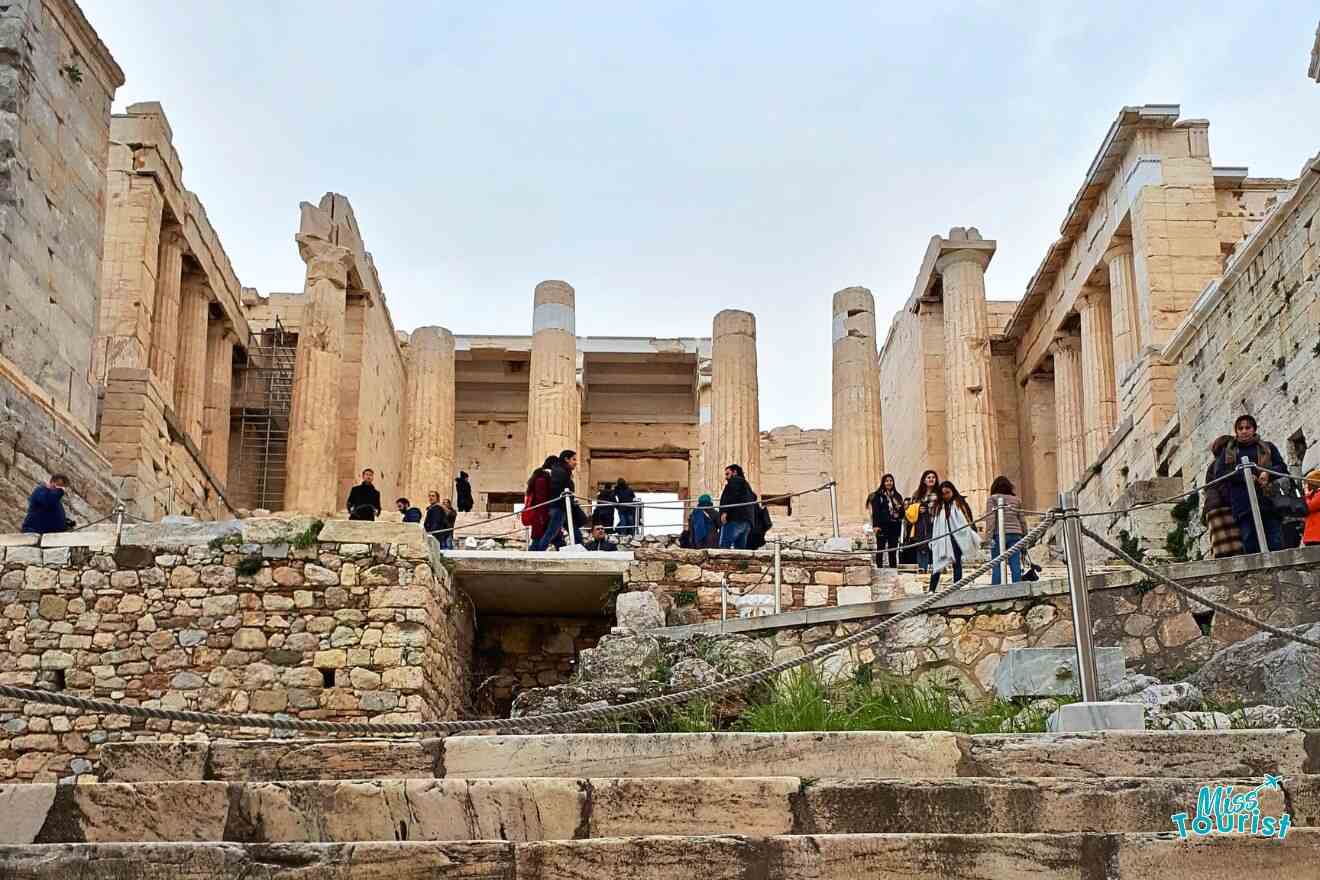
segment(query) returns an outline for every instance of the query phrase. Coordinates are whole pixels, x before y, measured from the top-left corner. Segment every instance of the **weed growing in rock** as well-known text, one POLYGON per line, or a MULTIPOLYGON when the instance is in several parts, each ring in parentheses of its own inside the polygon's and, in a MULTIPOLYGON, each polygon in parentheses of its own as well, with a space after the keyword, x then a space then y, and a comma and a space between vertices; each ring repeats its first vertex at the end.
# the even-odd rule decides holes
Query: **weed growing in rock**
POLYGON ((313 547, 317 544, 320 532, 324 526, 324 522, 318 519, 310 523, 306 529, 294 535, 289 539, 289 543, 295 548, 300 549, 307 549, 313 547))
POLYGON ((261 569, 263 560, 261 556, 257 555, 250 555, 239 560, 235 567, 236 573, 240 576, 254 576, 261 569))

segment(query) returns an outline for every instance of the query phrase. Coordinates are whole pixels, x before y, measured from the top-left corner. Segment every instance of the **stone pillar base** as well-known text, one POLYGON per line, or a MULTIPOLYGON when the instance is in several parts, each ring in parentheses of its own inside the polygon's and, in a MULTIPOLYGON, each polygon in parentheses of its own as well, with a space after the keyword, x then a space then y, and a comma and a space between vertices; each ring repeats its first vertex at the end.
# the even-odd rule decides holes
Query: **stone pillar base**
POLYGON ((1145 730, 1144 709, 1143 704, 1118 702, 1081 702, 1063 705, 1048 717, 1047 731, 1051 733, 1081 732, 1103 730, 1145 730))

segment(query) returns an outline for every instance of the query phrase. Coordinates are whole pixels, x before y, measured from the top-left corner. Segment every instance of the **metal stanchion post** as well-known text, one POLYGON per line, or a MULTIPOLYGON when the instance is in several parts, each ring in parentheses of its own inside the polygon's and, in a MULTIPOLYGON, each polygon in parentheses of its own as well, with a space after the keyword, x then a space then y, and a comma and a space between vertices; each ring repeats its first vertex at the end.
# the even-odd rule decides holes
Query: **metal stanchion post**
MULTIPOLYGON (((999 552, 1003 553, 1006 547, 1006 536, 1004 514, 1005 501, 1001 496, 997 501, 996 515, 998 546, 999 552)), ((1008 584, 1010 580, 1010 572, 1007 557, 999 563, 1000 584, 1008 584)))
POLYGON ((727 575, 722 575, 720 584, 721 598, 721 611, 720 615, 721 629, 722 634, 724 631, 724 624, 727 617, 727 575))
POLYGON ((563 496, 566 514, 565 525, 568 537, 567 546, 572 547, 578 546, 578 542, 574 539, 576 534, 574 528, 572 500, 572 494, 566 490, 563 496))
POLYGON ((833 538, 840 538, 840 528, 837 501, 836 485, 834 481, 829 482, 829 491, 832 519, 833 538))
POLYGON ((777 615, 782 612, 781 597, 781 542, 776 540, 774 544, 774 611, 777 615))
POLYGON ((1269 548, 1263 523, 1258 494, 1258 490, 1254 463, 1246 456, 1241 456, 1240 465, 1247 488, 1247 493, 1254 526, 1257 535, 1258 553, 1269 553, 1269 548))
POLYGON ((636 536, 640 538, 644 536, 643 508, 641 503, 634 503, 634 529, 636 536))
POLYGON ((1097 668, 1086 584, 1086 570, 1080 522, 1077 510, 1075 493, 1067 492, 1061 494, 1061 502, 1064 512, 1062 527, 1067 559, 1067 570, 1078 661, 1078 671, 1081 689, 1081 697, 1084 702, 1097 702, 1099 693, 1097 668))

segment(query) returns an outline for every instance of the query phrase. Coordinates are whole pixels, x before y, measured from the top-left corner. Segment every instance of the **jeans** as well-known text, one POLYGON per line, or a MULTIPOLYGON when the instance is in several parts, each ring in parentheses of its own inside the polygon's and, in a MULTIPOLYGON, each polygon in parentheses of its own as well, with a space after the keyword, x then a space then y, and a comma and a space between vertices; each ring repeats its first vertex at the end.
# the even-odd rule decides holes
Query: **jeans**
POLYGON ((747 541, 750 531, 750 523, 745 521, 735 521, 726 523, 721 527, 719 545, 721 549, 746 549, 747 541))
POLYGON ((453 538, 452 532, 437 536, 437 538, 439 545, 442 550, 450 550, 454 549, 453 538))
POLYGON ((900 543, 900 524, 894 523, 887 526, 875 529, 878 551, 875 558, 876 566, 881 568, 885 567, 884 558, 888 555, 890 568, 898 568, 898 554, 896 549, 900 543))
POLYGON ((634 508, 626 507, 616 507, 618 522, 617 532, 621 534, 631 534, 634 530, 636 512, 634 508))
POLYGON ((922 545, 917 551, 919 573, 925 573, 929 570, 932 563, 932 556, 929 545, 922 545))
MULTIPOLYGON (((956 539, 952 540, 953 548, 953 577, 955 583, 962 579, 962 551, 956 539)), ((930 581, 929 592, 935 592, 940 580, 942 572, 938 572, 932 571, 930 581)))
MULTIPOLYGON (((1010 571, 1011 583, 1020 582, 1022 578, 1021 561, 1021 555, 1020 551, 1011 554, 1006 560, 1010 571)), ((999 547, 997 534, 991 538, 991 558, 997 557, 1004 548, 999 547)), ((1022 539, 1022 535, 1007 533, 1005 537, 1006 547, 1011 547, 1022 539)), ((997 564, 993 567, 992 580, 992 585, 997 585, 1001 583, 1001 566, 997 564)))
MULTIPOLYGON (((1242 513, 1235 512, 1235 516, 1242 540, 1244 554, 1254 554, 1262 552, 1250 509, 1242 513)), ((1280 519, 1263 518, 1263 524, 1266 535, 1267 546, 1270 551, 1277 551, 1283 549, 1283 535, 1280 519)))
MULTIPOLYGON (((561 502, 550 506, 546 529, 542 536, 533 543, 529 550, 534 551, 545 551, 552 542, 562 547, 562 542, 558 540, 561 532, 565 528, 566 512, 561 502)), ((573 527, 572 532, 572 543, 577 544, 582 543, 578 527, 573 527)))

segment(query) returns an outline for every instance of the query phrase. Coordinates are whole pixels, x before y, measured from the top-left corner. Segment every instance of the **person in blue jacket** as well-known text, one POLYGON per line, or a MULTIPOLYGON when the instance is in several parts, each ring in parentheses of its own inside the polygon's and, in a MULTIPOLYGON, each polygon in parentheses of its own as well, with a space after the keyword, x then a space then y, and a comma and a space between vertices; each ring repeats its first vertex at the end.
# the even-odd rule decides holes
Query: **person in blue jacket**
POLYGON ((26 533, 48 533, 70 531, 74 526, 74 522, 66 516, 63 505, 63 499, 69 479, 63 474, 57 473, 52 475, 46 483, 38 485, 29 497, 27 512, 20 529, 26 533))

